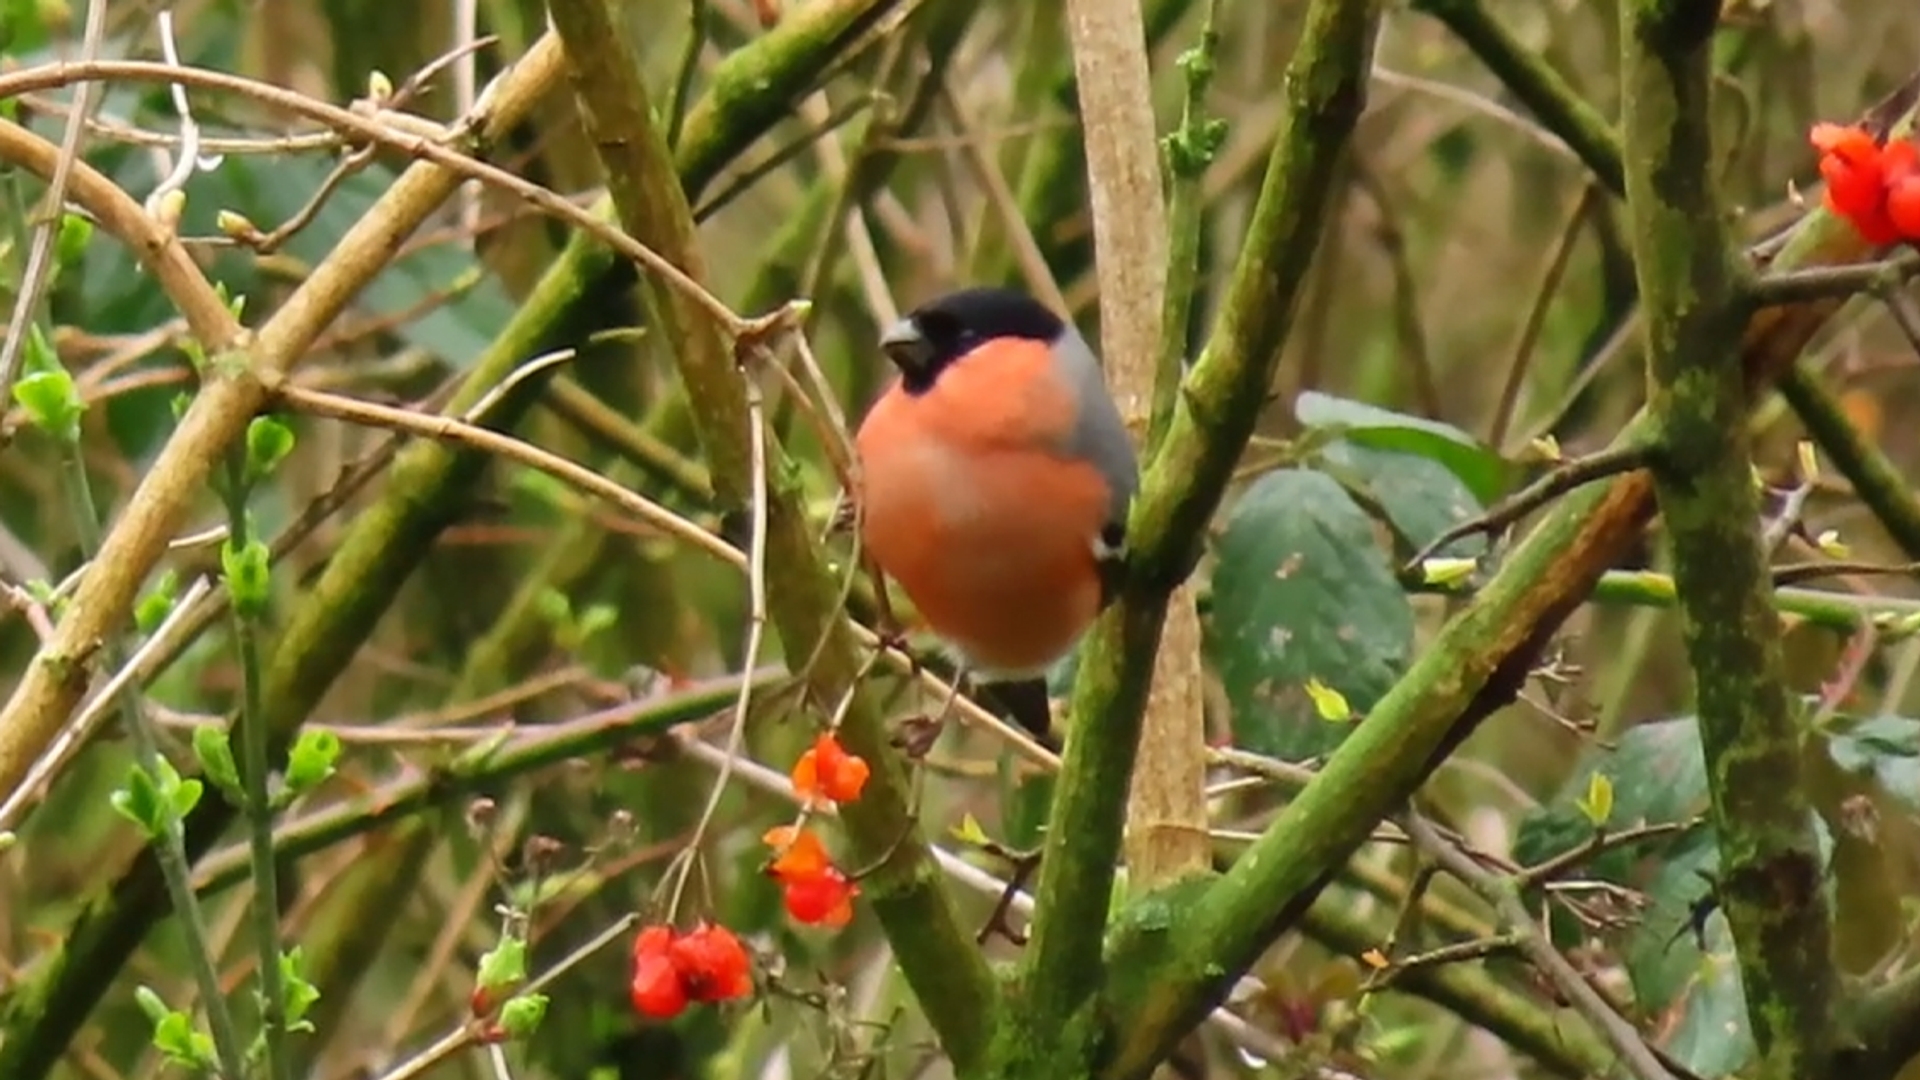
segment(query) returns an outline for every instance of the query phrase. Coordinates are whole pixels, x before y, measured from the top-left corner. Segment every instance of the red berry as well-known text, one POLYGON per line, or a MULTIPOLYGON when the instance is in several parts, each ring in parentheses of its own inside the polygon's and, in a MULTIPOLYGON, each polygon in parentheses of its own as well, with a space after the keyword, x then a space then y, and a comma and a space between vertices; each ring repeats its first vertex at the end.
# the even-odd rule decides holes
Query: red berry
POLYGON ((1910 241, 1920 242, 1920 174, 1905 176, 1894 183, 1889 190, 1886 205, 1887 216, 1901 238, 1910 241))
POLYGON ((799 923, 836 928, 845 926, 852 918, 851 900, 859 890, 836 869, 830 868, 815 874, 791 877, 785 880, 784 900, 787 911, 799 923))
POLYGON ((671 944, 669 955, 691 1000, 710 1003, 740 998, 751 994, 750 957, 738 938, 725 927, 703 923, 671 944))
POLYGON ((678 971, 667 956, 651 954, 637 958, 630 988, 630 1000, 636 1011, 645 1016, 657 1019, 667 1019, 678 1015, 688 1005, 688 995, 678 971))

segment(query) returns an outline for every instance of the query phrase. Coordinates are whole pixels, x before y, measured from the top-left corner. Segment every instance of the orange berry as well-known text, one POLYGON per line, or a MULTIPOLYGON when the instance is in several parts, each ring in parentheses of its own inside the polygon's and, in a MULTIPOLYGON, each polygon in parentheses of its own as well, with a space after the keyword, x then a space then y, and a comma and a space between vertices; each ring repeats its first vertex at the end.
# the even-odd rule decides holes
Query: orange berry
POLYGON ((858 894, 859 889, 835 868, 823 873, 790 879, 785 882, 784 901, 788 914, 800 923, 835 928, 845 927, 852 919, 852 898, 858 894))
POLYGON ((870 768, 865 760, 847 752, 829 731, 818 736, 814 745, 798 759, 791 773, 791 779, 795 789, 802 799, 811 803, 825 802, 842 803, 854 801, 858 798, 870 774, 870 768))

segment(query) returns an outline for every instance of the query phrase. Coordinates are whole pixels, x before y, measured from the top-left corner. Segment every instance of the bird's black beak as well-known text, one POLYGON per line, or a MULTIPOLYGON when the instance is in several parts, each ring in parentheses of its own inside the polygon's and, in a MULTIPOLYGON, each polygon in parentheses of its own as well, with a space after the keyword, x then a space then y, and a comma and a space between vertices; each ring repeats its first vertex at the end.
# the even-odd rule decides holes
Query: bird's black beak
POLYGON ((933 362, 933 348, 915 321, 910 318, 903 318, 885 330, 880 339, 881 350, 896 367, 909 377, 924 374, 933 362))

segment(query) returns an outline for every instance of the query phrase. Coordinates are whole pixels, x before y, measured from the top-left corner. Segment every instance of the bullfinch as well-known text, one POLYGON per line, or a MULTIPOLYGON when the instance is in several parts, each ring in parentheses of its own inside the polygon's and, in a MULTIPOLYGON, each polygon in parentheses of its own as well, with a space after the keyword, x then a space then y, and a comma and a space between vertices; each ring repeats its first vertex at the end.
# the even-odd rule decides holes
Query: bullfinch
POLYGON ((1123 560, 1126 516, 1139 482, 1135 451, 1092 349, 1076 329, 1031 296, 1011 289, 972 287, 925 303, 883 332, 879 347, 900 373, 865 415, 854 440, 860 464, 861 543, 879 569, 900 587, 973 682, 1023 726, 1049 743, 1050 711, 1044 675, 1069 652, 1114 594, 1123 560))

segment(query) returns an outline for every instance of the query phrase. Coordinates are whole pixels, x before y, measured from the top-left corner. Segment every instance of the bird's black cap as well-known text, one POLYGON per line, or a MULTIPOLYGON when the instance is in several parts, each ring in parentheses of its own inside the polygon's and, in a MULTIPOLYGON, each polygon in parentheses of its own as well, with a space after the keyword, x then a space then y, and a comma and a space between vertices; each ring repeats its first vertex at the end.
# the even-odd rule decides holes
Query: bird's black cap
POLYGON ((880 348, 901 371, 903 386, 909 393, 920 393, 931 387, 942 370, 986 341, 1002 337, 1053 342, 1067 327, 1062 318, 1027 293, 1010 288, 980 287, 952 292, 918 307, 883 333, 880 348))

